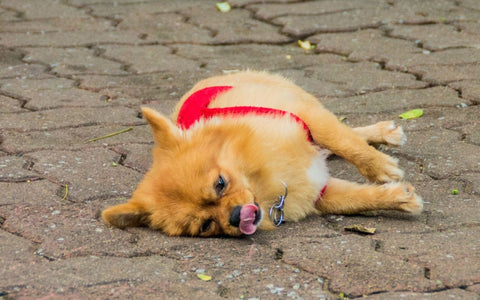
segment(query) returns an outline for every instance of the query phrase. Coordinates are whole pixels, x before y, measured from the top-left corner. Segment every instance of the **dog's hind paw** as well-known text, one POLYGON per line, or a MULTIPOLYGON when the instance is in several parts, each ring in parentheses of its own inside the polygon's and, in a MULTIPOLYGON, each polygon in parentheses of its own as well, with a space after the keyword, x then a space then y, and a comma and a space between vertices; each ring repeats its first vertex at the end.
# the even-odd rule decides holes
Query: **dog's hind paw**
POLYGON ((397 211, 398 210, 415 215, 420 214, 423 210, 423 199, 415 193, 415 189, 411 184, 405 183, 391 183, 387 185, 389 185, 393 194, 395 200, 394 200, 397 211))
POLYGON ((397 146, 401 146, 405 144, 407 139, 407 138, 401 126, 397 126, 394 121, 383 121, 385 122, 380 122, 376 124, 381 127, 381 134, 384 140, 387 145, 397 146))

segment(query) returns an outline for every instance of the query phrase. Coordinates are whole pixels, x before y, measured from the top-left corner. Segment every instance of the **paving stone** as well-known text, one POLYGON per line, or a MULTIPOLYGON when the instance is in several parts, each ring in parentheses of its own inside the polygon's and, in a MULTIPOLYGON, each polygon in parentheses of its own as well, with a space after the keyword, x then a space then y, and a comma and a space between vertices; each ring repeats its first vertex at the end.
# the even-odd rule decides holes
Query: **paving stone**
POLYGON ((4 48, 0 48, 0 66, 3 68, 7 68, 12 66, 24 64, 23 59, 22 61, 23 56, 24 55, 20 52, 10 49, 4 48))
POLYGON ((466 181, 465 188, 465 192, 471 194, 469 193, 473 193, 479 195, 480 193, 480 187, 475 183, 479 182, 480 178, 480 174, 476 173, 465 173, 467 174, 462 174, 462 178, 466 181))
POLYGON ((437 232, 424 234, 416 236, 399 235, 394 238, 390 236, 382 236, 382 240, 384 244, 381 251, 389 255, 406 258, 410 261, 425 266, 425 276, 431 280, 440 282, 446 286, 453 287, 458 287, 473 284, 479 280, 480 251, 479 247, 480 243, 480 230, 476 227, 468 229, 458 229, 454 231, 437 232), (417 241, 412 244, 412 240, 417 241))
POLYGON ((142 177, 142 174, 131 170, 119 164, 120 155, 110 150, 99 148, 77 151, 56 151, 48 150, 29 153, 28 156, 33 158, 35 162, 33 169, 44 176, 55 179, 62 184, 68 185, 68 193, 67 198, 73 201, 83 201, 91 199, 99 199, 116 196, 122 196, 129 197, 142 177))
POLYGON ((456 24, 457 27, 464 32, 468 33, 477 34, 479 31, 480 33, 480 23, 476 22, 460 22, 456 24))
POLYGON ((460 130, 462 134, 462 137, 463 141, 472 144, 479 146, 480 146, 480 125, 474 120, 472 120, 472 124, 466 125, 462 128, 460 130))
POLYGON ((13 66, 3 67, 0 70, 0 79, 15 78, 19 78, 23 79, 30 78, 42 79, 51 77, 50 75, 43 73, 46 71, 46 67, 42 65, 36 64, 17 64, 13 66))
POLYGON ((55 202, 62 198, 58 194, 59 190, 64 190, 61 186, 45 180, 29 180, 21 182, 0 182, 0 188, 2 191, 2 197, 0 200, 0 205, 21 204, 25 203, 33 205, 41 205, 55 202))
POLYGON ((201 62, 203 68, 212 72, 217 73, 222 71, 229 72, 227 71, 249 69, 268 70, 272 71, 290 68, 302 68, 318 64, 341 63, 342 61, 341 57, 327 54, 321 55, 316 55, 311 52, 305 51, 296 45, 287 46, 265 45, 229 45, 212 47, 196 45, 175 45, 177 55, 201 62))
MULTIPOLYGON (((474 106, 466 106, 460 105, 454 108, 450 107, 429 107, 425 109, 422 117, 416 119, 402 120, 397 116, 404 111, 398 111, 398 114, 383 115, 380 114, 375 116, 375 120, 398 118, 397 124, 401 124, 407 132, 407 135, 410 135, 409 131, 415 132, 424 131, 431 129, 436 129, 440 128, 449 129, 462 135, 463 133, 457 127, 469 126, 474 123, 475 117, 479 110, 474 106)), ((431 135, 431 132, 425 132, 425 136, 431 135)), ((462 138, 460 135, 460 141, 462 138)))
POLYGON ((48 64, 52 68, 52 72, 64 75, 81 74, 89 73, 98 74, 110 74, 114 75, 127 74, 127 72, 123 70, 122 64, 95 55, 94 50, 83 48, 50 48, 46 51, 41 48, 24 48, 22 49, 28 53, 24 58, 25 62, 38 61, 48 64))
POLYGON ((96 16, 106 17, 121 18, 125 15, 134 12, 141 14, 155 14, 168 13, 181 12, 200 5, 207 3, 215 8, 215 4, 211 2, 204 2, 196 0, 186 0, 179 3, 176 1, 158 3, 160 2, 152 2, 140 0, 135 0, 105 1, 105 2, 86 0, 71 0, 70 3, 79 6, 87 5, 92 10, 92 14, 96 16))
POLYGON ((470 80, 466 81, 459 81, 450 83, 449 86, 455 89, 460 91, 462 95, 462 98, 470 100, 475 103, 478 104, 480 103, 480 81, 478 80, 470 80))
POLYGON ((427 293, 411 293, 407 292, 391 293, 381 293, 377 295, 372 295, 363 298, 368 300, 387 299, 397 300, 404 299, 423 300, 436 299, 440 300, 455 299, 475 300, 478 299, 478 294, 468 292, 462 289, 453 289, 449 290, 437 292, 427 293))
POLYGON ((326 279, 329 283, 329 289, 335 293, 342 293, 352 297, 384 291, 414 291, 444 287, 441 283, 437 283, 424 277, 424 268, 414 263, 404 261, 396 257, 383 254, 375 250, 375 243, 369 238, 348 235, 319 240, 300 241, 294 245, 290 244, 282 244, 280 247, 283 253, 283 261, 288 264, 296 266, 301 269, 326 279))
POLYGON ((478 146, 466 143, 461 141, 461 134, 450 130, 440 129, 436 128, 417 132, 409 132, 409 141, 406 146, 402 147, 399 151, 406 153, 414 157, 420 157, 421 155, 424 164, 423 168, 426 173, 436 178, 445 178, 453 175, 458 176, 465 172, 478 172, 480 169, 480 163, 478 159, 478 146))
POLYGON ((332 96, 348 96, 370 92, 380 91, 397 88, 413 88, 413 89, 425 87, 426 83, 415 80, 414 76, 408 74, 396 72, 383 71, 378 64, 366 62, 356 63, 357 64, 347 63, 337 64, 335 63, 318 65, 300 70, 289 69, 282 72, 281 73, 292 79, 308 91, 319 97, 332 96))
POLYGON ((301 37, 319 33, 350 31, 358 30, 368 28, 374 28, 379 27, 382 23, 381 17, 375 8, 370 9, 366 8, 333 12, 328 14, 312 15, 289 15, 276 18, 272 21, 276 24, 283 26, 282 32, 297 37, 301 37))
MULTIPOLYGON (((431 106, 448 106, 455 107, 466 101, 459 98, 455 90, 444 87, 434 87, 432 88, 414 90, 410 89, 398 90, 396 89, 343 98, 333 98, 329 97, 321 100, 323 104, 332 111, 338 114, 349 114, 353 113, 358 114, 371 114, 384 112, 400 112, 416 108, 423 108, 431 106)), ((393 118, 397 119, 396 114, 393 118)))
POLYGON ((319 34, 308 38, 310 42, 316 44, 316 51, 321 52, 330 52, 339 53, 348 57, 349 61, 354 61, 371 60, 379 62, 390 61, 399 57, 412 60, 411 56, 415 57, 415 53, 422 53, 422 49, 419 49, 415 44, 411 42, 387 37, 380 29, 368 29, 353 32, 329 34, 319 34))
POLYGON ((160 14, 135 10, 133 11, 121 16, 121 22, 118 26, 119 29, 126 30, 137 30, 141 29, 143 33, 143 37, 147 37, 159 43, 186 43, 205 44, 214 42, 211 31, 207 29, 188 23, 187 18, 177 13, 160 13, 160 14))
POLYGON ((0 95, 0 113, 6 113, 19 112, 23 111, 21 101, 8 97, 0 95))
POLYGON ((143 123, 144 122, 137 118, 138 113, 135 110, 119 106, 106 107, 70 108, 58 108, 54 110, 50 110, 12 114, 5 114, 0 120, 0 128, 5 129, 14 129, 19 131, 40 130, 50 130, 59 128, 87 126, 103 124, 134 125, 143 123), (36 122, 29 122, 34 119, 36 122), (99 118, 99 116, 104 116, 104 118, 99 118))
MULTIPOLYGON (((232 0, 228 2, 234 7, 243 7, 249 4, 258 4, 258 1, 254 0, 232 0)), ((277 3, 277 1, 275 0, 265 0, 261 2, 264 4, 269 3, 277 3)), ((283 0, 282 3, 294 3, 299 2, 296 0, 283 0)))
MULTIPOLYGON (((142 173, 146 173, 150 168, 153 162, 152 152, 153 146, 153 142, 147 144, 137 144, 121 145, 113 147, 112 150, 121 154, 125 155, 125 159, 123 160, 122 164, 127 167, 132 168, 142 173)), ((150 137, 150 141, 154 138, 150 137)))
POLYGON ((188 16, 191 23, 203 28, 207 28, 213 33, 214 43, 220 44, 257 43, 284 43, 292 41, 292 39, 279 33, 279 28, 263 22, 250 18, 250 12, 244 10, 236 9, 231 10, 228 14, 221 13, 213 4, 212 6, 193 7, 184 13, 188 16))
POLYGON ((450 49, 437 52, 432 52, 419 48, 417 43, 389 37, 379 30, 368 29, 350 33, 321 34, 310 37, 309 41, 316 44, 318 52, 330 52, 339 53, 348 57, 349 61, 362 61, 367 60, 371 61, 384 62, 387 69, 395 70, 408 71, 410 67, 414 67, 420 65, 427 65, 468 64, 472 63, 476 64, 480 58, 480 53, 477 49, 471 48, 450 49))
POLYGON ((390 23, 407 24, 416 24, 421 25, 435 23, 447 23, 457 21, 475 20, 478 19, 478 12, 458 5, 456 3, 446 0, 437 1, 433 0, 422 1, 406 0, 407 1, 394 2, 390 2, 391 6, 381 13, 384 19, 390 23))
POLYGON ((181 283, 177 273, 173 272, 168 268, 175 262, 161 256, 141 257, 129 259, 113 257, 97 257, 92 256, 88 257, 72 258, 68 260, 61 260, 32 265, 25 265, 14 273, 2 273, 0 278, 3 286, 9 287, 10 290, 16 287, 25 287, 31 290, 36 289, 46 292, 63 292, 67 290, 71 287, 86 287, 104 283, 121 282, 142 282, 146 281, 150 283, 156 282, 157 284, 161 282, 165 283, 162 287, 168 286, 169 281, 177 282, 181 283), (117 268, 121 268, 121 272, 115 271, 117 268))
POLYGON ((56 15, 55 17, 47 19, 36 19, 20 20, 16 22, 9 22, 6 20, 0 19, 0 32, 10 33, 39 34, 43 34, 51 32, 61 32, 84 31, 102 31, 113 30, 114 28, 109 20, 102 19, 98 19, 85 15, 80 15, 68 17, 68 22, 66 22, 65 17, 56 15))
MULTIPOLYGON (((91 75, 78 77, 81 81, 80 88, 94 91, 105 94, 110 95, 114 98, 118 98, 122 97, 129 98, 140 99, 142 103, 154 101, 161 103, 161 101, 169 102, 173 101, 177 102, 183 94, 187 92, 196 81, 202 77, 199 71, 194 70, 186 71, 178 70, 178 72, 168 71, 160 73, 134 75, 126 76, 97 76, 91 75)), ((203 72, 205 75, 207 72, 203 72)))
POLYGON ((37 80, 25 79, 13 79, 0 81, 0 90, 26 102, 23 107, 32 110, 38 110, 49 109, 57 107, 72 106, 78 107, 83 106, 109 106, 114 103, 123 105, 132 103, 131 99, 119 98, 112 100, 109 96, 102 94, 80 89, 74 86, 75 82, 71 80, 60 78, 37 80))
POLYGON ((296 3, 288 3, 256 4, 248 6, 249 9, 255 10, 256 16, 260 18, 269 20, 280 16, 291 15, 318 15, 318 16, 335 13, 348 11, 356 9, 369 8, 374 8, 383 4, 379 1, 369 0, 360 3, 357 1, 348 0, 339 2, 335 1, 302 2, 296 3))
POLYGON ((476 295, 480 294, 480 284, 477 284, 470 286, 465 289, 468 291, 473 291, 471 292, 478 294, 476 295))
POLYGON ((445 49, 457 47, 471 47, 476 48, 480 47, 480 34, 471 34, 458 31, 455 27, 444 24, 433 24, 431 25, 423 25, 419 26, 411 25, 393 26, 390 35, 394 37, 406 39, 413 41, 417 41, 423 45, 423 48, 433 51, 443 50, 445 49))
POLYGON ((45 131, 20 132, 14 131, 2 131, 3 141, 1 148, 10 153, 24 153, 41 150, 78 150, 86 148, 99 147, 105 147, 114 145, 134 143, 147 143, 153 140, 148 126, 133 126, 132 130, 106 138, 95 141, 89 142, 89 140, 105 136, 128 129, 129 127, 118 125, 100 125, 74 128, 67 128, 45 131))
POLYGON ((110 43, 129 44, 149 42, 148 40, 142 39, 138 32, 132 30, 128 31, 117 31, 113 30, 109 31, 94 31, 84 30, 86 31, 60 32, 31 33, 0 33, 0 45, 8 47, 76 47, 110 43))
POLYGON ((168 47, 156 45, 149 46, 136 47, 126 46, 102 46, 101 48, 106 50, 105 57, 111 57, 118 61, 125 57, 129 59, 124 63, 129 65, 129 70, 137 74, 155 72, 161 72, 169 70, 185 70, 196 69, 199 65, 199 63, 172 54, 172 52, 168 47))
POLYGON ((6 0, 2 2, 2 6, 22 13, 22 18, 27 19, 39 19, 61 17, 66 19, 80 15, 84 15, 86 13, 84 11, 65 5, 54 0, 48 0, 40 2, 33 2, 26 0, 6 0))
MULTIPOLYGON (((415 182, 415 186, 418 194, 422 196, 425 202, 424 206, 425 210, 424 220, 426 225, 424 232, 428 232, 432 230, 439 231, 464 227, 477 226, 480 222, 478 218, 478 213, 475 208, 480 204, 480 198, 476 195, 472 195, 468 184, 463 182, 465 179, 461 178, 462 181, 449 179, 437 180, 428 180, 421 182, 415 182), (453 195, 452 190, 458 190, 458 195, 453 195)), ((400 230, 401 231, 413 232, 408 229, 400 230)))
MULTIPOLYGON (((4 229, 12 233, 35 241, 37 248, 35 254, 53 260, 92 255, 101 256, 105 255, 130 257, 146 254, 135 242, 135 236, 127 232, 118 233, 98 219, 99 205, 94 203, 86 205, 71 204, 58 197, 53 201, 44 205, 34 204, 30 205, 22 204, 11 207, 4 207, 0 208, 5 219, 4 229)), ((150 254, 159 252, 151 249, 150 254)), ((110 199, 107 203, 114 203, 110 199)))
POLYGON ((2 8, 0 8, 0 24, 12 21, 16 21, 20 20, 19 15, 19 13, 11 10, 7 10, 2 8))
POLYGON ((196 281, 182 282, 182 278, 176 282, 171 282, 173 277, 166 280, 156 279, 149 280, 145 282, 141 282, 122 280, 111 282, 95 284, 83 286, 78 286, 74 289, 68 288, 36 288, 32 287, 22 288, 15 287, 13 292, 7 294, 15 299, 24 300, 35 298, 40 298, 44 297, 55 300, 68 299, 84 299, 88 298, 105 299, 125 299, 126 297, 132 299, 148 299, 155 295, 155 297, 176 298, 188 298, 192 296, 208 299, 218 299, 220 291, 216 290, 214 285, 209 283, 212 287, 208 289, 205 288, 205 283, 199 280, 196 281))
POLYGON ((26 158, 15 156, 0 156, 0 182, 24 182, 39 179, 39 175, 31 170, 31 164, 26 158))
POLYGON ((41 261, 41 258, 35 255, 34 252, 36 251, 37 245, 28 240, 18 236, 9 233, 3 230, 0 230, 0 238, 2 239, 2 243, 0 245, 0 262, 2 265, 2 274, 11 273, 15 272, 15 268, 20 267, 24 264, 24 265, 28 265, 36 263, 41 261))
POLYGON ((435 65, 419 66, 411 67, 409 71, 413 73, 418 74, 422 77, 422 80, 437 85, 443 85, 451 83, 455 81, 463 81, 476 80, 480 74, 480 65, 476 64, 469 64, 465 65, 435 65))

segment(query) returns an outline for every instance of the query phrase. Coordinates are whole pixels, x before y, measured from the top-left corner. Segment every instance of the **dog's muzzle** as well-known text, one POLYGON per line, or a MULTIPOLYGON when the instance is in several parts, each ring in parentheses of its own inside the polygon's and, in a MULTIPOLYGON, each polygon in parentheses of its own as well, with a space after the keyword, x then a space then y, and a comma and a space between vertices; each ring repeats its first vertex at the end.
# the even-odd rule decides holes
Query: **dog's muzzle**
POLYGON ((230 217, 229 221, 230 225, 235 226, 233 227, 238 227, 240 231, 244 234, 249 235, 253 234, 256 230, 258 225, 262 218, 262 212, 258 204, 254 203, 255 204, 248 204, 241 206, 235 206, 232 211, 230 217))

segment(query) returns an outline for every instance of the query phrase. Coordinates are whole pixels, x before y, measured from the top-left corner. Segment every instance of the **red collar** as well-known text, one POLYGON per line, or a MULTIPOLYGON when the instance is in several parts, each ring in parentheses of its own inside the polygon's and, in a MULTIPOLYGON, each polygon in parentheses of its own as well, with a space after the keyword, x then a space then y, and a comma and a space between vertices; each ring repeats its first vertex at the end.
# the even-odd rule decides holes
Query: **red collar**
POLYGON ((292 113, 282 110, 264 107, 248 106, 237 106, 222 108, 208 108, 209 104, 220 94, 234 88, 231 86, 215 86, 202 89, 195 92, 186 99, 179 111, 177 119, 177 125, 183 129, 188 129, 197 121, 201 119, 208 119, 217 116, 224 116, 228 115, 237 116, 243 116, 249 114, 279 116, 289 116, 295 120, 305 130, 308 140, 313 143, 313 138, 309 129, 305 122, 296 115, 292 113))

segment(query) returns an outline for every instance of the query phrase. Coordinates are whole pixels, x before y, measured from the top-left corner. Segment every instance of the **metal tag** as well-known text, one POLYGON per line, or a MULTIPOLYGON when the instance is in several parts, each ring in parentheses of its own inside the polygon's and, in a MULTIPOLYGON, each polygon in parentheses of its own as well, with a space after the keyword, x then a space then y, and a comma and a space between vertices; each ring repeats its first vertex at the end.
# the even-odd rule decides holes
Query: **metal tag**
POLYGON ((284 222, 284 211, 283 209, 285 204, 285 200, 288 194, 288 188, 286 184, 282 181, 283 186, 284 185, 285 189, 285 193, 286 194, 279 196, 278 201, 272 205, 269 211, 269 217, 273 224, 278 227, 279 226, 284 222))

